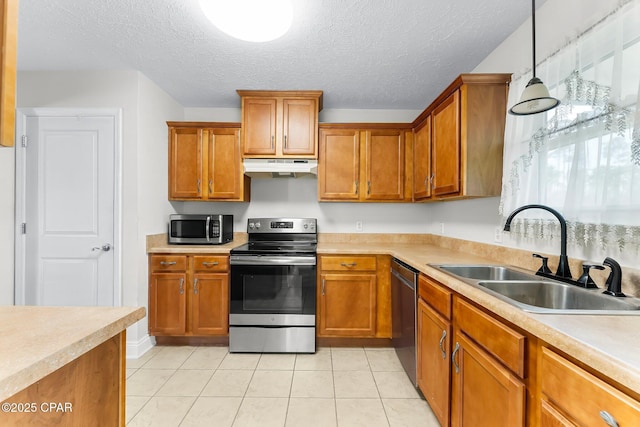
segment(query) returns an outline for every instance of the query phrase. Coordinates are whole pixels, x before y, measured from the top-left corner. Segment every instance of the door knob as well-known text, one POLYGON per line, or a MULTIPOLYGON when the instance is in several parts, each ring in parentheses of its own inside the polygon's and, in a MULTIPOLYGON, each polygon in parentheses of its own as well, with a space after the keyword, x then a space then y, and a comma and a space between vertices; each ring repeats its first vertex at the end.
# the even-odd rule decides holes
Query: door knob
POLYGON ((106 252, 110 251, 112 247, 111 244, 107 243, 100 247, 100 246, 93 247, 91 250, 92 252, 101 250, 105 252, 106 252))

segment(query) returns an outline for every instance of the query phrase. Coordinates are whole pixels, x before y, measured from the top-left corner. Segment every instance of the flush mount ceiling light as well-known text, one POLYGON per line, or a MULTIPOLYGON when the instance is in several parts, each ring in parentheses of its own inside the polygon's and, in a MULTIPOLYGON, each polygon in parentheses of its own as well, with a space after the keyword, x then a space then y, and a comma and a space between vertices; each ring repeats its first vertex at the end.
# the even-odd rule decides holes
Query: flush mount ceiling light
POLYGON ((547 88, 540 79, 536 77, 536 70, 535 43, 536 39, 535 32, 535 0, 532 0, 532 50, 533 62, 532 66, 533 76, 527 85, 521 96, 520 101, 509 110, 509 113, 515 115, 528 115, 535 114, 553 109, 561 103, 558 99, 551 97, 547 88))
POLYGON ((265 42, 279 38, 289 30, 293 17, 293 8, 291 0, 199 0, 200 6, 207 18, 218 28, 232 37, 251 42, 265 42))

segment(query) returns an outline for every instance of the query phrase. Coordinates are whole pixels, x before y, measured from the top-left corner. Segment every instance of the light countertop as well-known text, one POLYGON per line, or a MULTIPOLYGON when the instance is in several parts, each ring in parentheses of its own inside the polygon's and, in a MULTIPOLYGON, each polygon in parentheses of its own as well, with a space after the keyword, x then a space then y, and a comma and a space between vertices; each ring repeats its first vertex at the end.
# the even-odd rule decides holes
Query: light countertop
MULTIPOLYGON (((451 289, 517 326, 596 370, 640 395, 640 315, 569 315, 535 314, 523 311, 447 274, 429 266, 428 264, 517 264, 501 257, 505 248, 496 247, 496 254, 487 249, 488 245, 478 245, 477 250, 457 250, 434 245, 416 237, 415 243, 399 243, 392 240, 359 242, 355 241, 336 242, 320 240, 317 251, 319 255, 340 254, 359 254, 390 255, 397 258, 446 285, 451 289), (499 263, 495 259, 505 259, 499 263)), ((222 247, 178 247, 166 244, 161 247, 152 247, 149 253, 224 253, 244 242, 235 241, 222 247)))
POLYGON ((118 334, 145 316, 145 309, 141 307, 54 307, 32 306, 2 306, 0 310, 0 402, 5 400, 118 334))

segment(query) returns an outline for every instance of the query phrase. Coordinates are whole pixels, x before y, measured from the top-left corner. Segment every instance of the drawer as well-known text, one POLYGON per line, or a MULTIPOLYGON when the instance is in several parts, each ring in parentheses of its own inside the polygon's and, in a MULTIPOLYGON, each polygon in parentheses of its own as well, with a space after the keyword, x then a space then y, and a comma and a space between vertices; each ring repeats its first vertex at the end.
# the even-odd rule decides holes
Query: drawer
POLYGON ((152 255, 150 260, 151 266, 151 271, 187 271, 187 256, 183 255, 152 255))
POLYGON ((228 271, 229 267, 229 257, 225 256, 202 256, 198 255, 193 257, 194 259, 194 271, 203 272, 224 272, 228 271))
POLYGON ((418 290, 419 296, 442 316, 449 320, 451 319, 452 303, 452 292, 448 289, 426 276, 420 274, 418 280, 418 290))
POLYGON ((548 400, 566 416, 571 422, 581 426, 602 426, 606 425, 601 416, 601 411, 605 411, 621 426, 637 426, 640 419, 640 402, 634 399, 574 364, 550 349, 543 347, 541 359, 541 390, 548 400))
POLYGON ((375 271, 377 266, 376 260, 376 256, 321 256, 321 266, 322 270, 343 271, 375 271))
POLYGON ((459 328, 513 372, 524 379, 525 369, 525 355, 526 337, 507 326, 465 301, 456 297, 454 301, 454 317, 459 328))

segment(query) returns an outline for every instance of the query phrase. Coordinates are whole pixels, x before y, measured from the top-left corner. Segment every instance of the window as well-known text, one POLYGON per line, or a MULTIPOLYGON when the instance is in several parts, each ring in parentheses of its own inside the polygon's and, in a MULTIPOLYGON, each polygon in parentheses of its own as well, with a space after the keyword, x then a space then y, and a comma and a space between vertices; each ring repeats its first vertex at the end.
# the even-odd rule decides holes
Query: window
MULTIPOLYGON (((579 246, 630 247, 640 248, 640 114, 638 93, 640 88, 640 2, 631 1, 619 7, 607 17, 548 58, 539 67, 539 75, 548 86, 551 93, 563 102, 558 108, 543 114, 522 117, 508 116, 506 129, 503 186, 500 210, 504 217, 519 206, 534 203, 548 205, 562 212, 567 220, 570 242, 579 246)), ((512 230, 523 236, 552 237, 558 233, 558 223, 536 210, 527 210, 515 219, 512 230)), ((527 74, 513 79, 510 89, 509 106, 516 102, 531 75, 527 74)))

